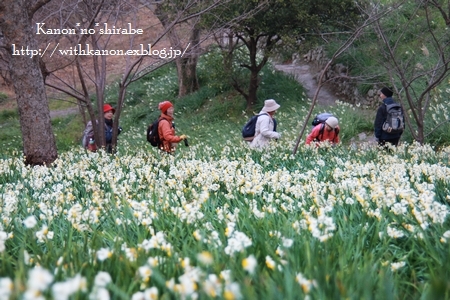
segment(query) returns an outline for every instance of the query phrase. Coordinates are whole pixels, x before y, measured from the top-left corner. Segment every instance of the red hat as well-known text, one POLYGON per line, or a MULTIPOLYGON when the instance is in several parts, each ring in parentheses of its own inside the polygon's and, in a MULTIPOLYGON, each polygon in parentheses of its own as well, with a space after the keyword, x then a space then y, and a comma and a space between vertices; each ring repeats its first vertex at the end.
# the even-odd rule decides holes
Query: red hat
POLYGON ((115 113, 115 109, 109 104, 104 104, 103 107, 103 112, 105 113, 112 110, 113 112, 114 113, 115 113))
POLYGON ((162 101, 164 102, 160 102, 158 106, 158 109, 160 109, 162 113, 166 113, 167 110, 171 107, 173 107, 173 104, 169 101, 162 101))

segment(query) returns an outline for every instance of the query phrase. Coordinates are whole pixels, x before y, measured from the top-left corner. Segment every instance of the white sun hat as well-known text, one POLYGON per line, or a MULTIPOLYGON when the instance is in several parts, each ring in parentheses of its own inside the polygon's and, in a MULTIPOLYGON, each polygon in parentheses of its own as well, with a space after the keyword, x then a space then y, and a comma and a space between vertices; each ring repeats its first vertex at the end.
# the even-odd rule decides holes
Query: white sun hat
POLYGON ((262 109, 263 111, 268 112, 272 112, 277 110, 280 106, 276 101, 272 99, 269 99, 264 101, 264 107, 262 109))

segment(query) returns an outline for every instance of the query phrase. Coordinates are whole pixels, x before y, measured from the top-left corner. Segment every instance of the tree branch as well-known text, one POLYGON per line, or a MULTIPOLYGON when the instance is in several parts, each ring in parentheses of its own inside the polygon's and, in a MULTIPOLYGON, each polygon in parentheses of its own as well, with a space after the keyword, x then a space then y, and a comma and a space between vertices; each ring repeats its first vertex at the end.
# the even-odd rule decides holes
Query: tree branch
POLYGON ((29 9, 29 15, 32 16, 34 15, 36 11, 51 1, 53 0, 39 0, 33 4, 29 9))

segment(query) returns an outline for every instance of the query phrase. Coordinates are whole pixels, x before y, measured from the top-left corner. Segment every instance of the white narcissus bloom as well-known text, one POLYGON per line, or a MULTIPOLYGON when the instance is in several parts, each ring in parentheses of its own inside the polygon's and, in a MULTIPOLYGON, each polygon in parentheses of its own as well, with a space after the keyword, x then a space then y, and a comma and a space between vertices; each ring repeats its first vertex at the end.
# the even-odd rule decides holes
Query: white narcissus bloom
POLYGON ((400 238, 405 236, 404 232, 403 231, 390 226, 388 226, 387 229, 387 234, 392 238, 400 238))
POLYGON ((159 259, 163 260, 162 259, 164 258, 153 257, 149 257, 147 261, 147 262, 150 267, 154 267, 158 266, 159 262, 159 259))
POLYGON ((197 259, 202 263, 205 265, 211 265, 213 262, 213 257, 211 253, 207 251, 204 251, 198 254, 197 255, 197 259))
POLYGON ((62 282, 58 282, 52 285, 52 293, 55 300, 68 300, 72 294, 76 293, 77 292, 79 287, 78 287, 69 280, 68 281, 62 282))
POLYGON ((94 287, 94 288, 91 294, 89 295, 89 299, 92 300, 109 300, 110 298, 110 296, 108 290, 102 287, 94 287))
POLYGON ((224 298, 227 299, 241 299, 242 297, 242 295, 240 291, 240 287, 238 283, 233 282, 226 285, 224 289, 224 298))
POLYGON ((0 299, 3 300, 7 300, 9 299, 14 287, 11 279, 7 277, 3 277, 5 278, 0 278, 0 299))
POLYGON ((47 270, 41 267, 37 266, 29 271, 29 276, 27 284, 27 289, 33 291, 43 291, 52 283, 53 279, 53 275, 47 270))
POLYGON ((152 271, 150 267, 146 265, 139 267, 138 270, 139 274, 143 281, 147 282, 152 274, 152 271))
POLYGON ((103 261, 112 256, 112 252, 107 248, 102 248, 98 250, 96 254, 99 261, 103 261))
POLYGON ((28 253, 25 249, 23 253, 24 258, 24 262, 27 266, 28 265, 32 262, 32 259, 29 253, 28 253))
POLYGON ((170 291, 174 291, 175 289, 175 279, 173 278, 169 279, 171 280, 166 281, 166 286, 170 291))
POLYGON ((298 273, 296 276, 296 280, 300 285, 301 286, 304 293, 308 294, 310 291, 312 287, 317 287, 317 282, 314 280, 310 280, 304 277, 305 276, 301 273, 298 273))
POLYGON ((8 238, 8 234, 6 232, 0 231, 0 253, 4 251, 5 250, 6 250, 5 242, 8 238))
POLYGON ((289 248, 293 245, 293 241, 292 239, 284 238, 283 236, 282 241, 282 243, 283 247, 288 248, 289 248))
POLYGON ((220 272, 220 277, 227 283, 229 283, 231 280, 231 270, 224 270, 220 272))
POLYGON ((443 237, 442 235, 441 242, 442 242, 446 243, 449 238, 450 240, 450 230, 449 230, 445 232, 444 231, 443 237))
POLYGON ((112 280, 112 279, 109 273, 105 272, 99 272, 96 276, 94 282, 95 287, 106 287, 112 280))
POLYGON ((405 266, 407 264, 403 261, 399 261, 401 262, 397 262, 391 263, 391 270, 394 272, 405 266))
POLYGON ((203 289, 208 296, 214 298, 219 296, 222 289, 222 285, 217 275, 213 274, 209 274, 203 283, 203 289))
POLYGON ((135 293, 134 293, 131 298, 131 300, 145 300, 144 293, 140 291, 135 293))
POLYGON ((36 236, 38 240, 38 242, 42 243, 46 241, 45 240, 49 239, 50 240, 53 238, 54 234, 52 231, 49 231, 47 226, 45 225, 43 225, 41 229, 42 230, 40 230, 36 232, 36 236))
POLYGON ((351 205, 353 205, 355 202, 352 198, 348 197, 345 199, 345 203, 351 205))
POLYGON ((269 269, 274 270, 276 266, 276 264, 274 260, 269 256, 266 256, 266 261, 265 259, 266 265, 269 269))
POLYGON ((157 300, 158 298, 158 289, 156 287, 152 287, 147 289, 144 291, 144 299, 147 300, 157 300))
POLYGON ((24 226, 29 229, 30 229, 36 226, 37 225, 37 221, 35 217, 34 216, 30 216, 26 218, 23 222, 24 226))
POLYGON ((231 255, 232 255, 236 252, 240 252, 244 250, 246 248, 252 245, 252 240, 243 233, 238 231, 233 231, 233 233, 232 234, 228 240, 228 244, 225 248, 224 250, 226 254, 231 255))
POLYGON ((246 258, 242 261, 242 266, 244 270, 251 274, 254 274, 255 270, 257 266, 257 261, 253 254, 246 258))
POLYGON ((199 230, 195 230, 193 233, 194 238, 198 241, 200 241, 202 238, 200 233, 199 230))
POLYGON ((0 231, 0 241, 6 241, 8 238, 8 234, 6 232, 2 231, 0 231))

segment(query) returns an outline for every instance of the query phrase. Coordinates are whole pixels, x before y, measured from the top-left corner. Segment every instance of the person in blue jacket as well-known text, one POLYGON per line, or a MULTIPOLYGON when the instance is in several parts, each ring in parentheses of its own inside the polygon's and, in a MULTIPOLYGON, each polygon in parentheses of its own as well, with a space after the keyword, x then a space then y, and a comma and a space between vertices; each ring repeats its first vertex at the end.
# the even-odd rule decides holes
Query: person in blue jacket
MULTIPOLYGON (((113 135, 113 117, 116 110, 109 104, 104 104, 103 109, 105 124, 105 142, 106 146, 105 150, 109 153, 113 153, 112 144, 111 146, 113 135)), ((82 143, 84 148, 90 151, 95 152, 97 151, 97 144, 94 139, 94 131, 91 120, 87 124, 83 134, 83 138, 82 143)), ((118 130, 118 134, 121 134, 122 129, 119 125, 118 130)))
POLYGON ((399 142, 401 136, 403 132, 397 132, 393 133, 382 130, 383 125, 386 120, 387 116, 387 112, 386 105, 389 105, 395 103, 392 97, 394 92, 388 87, 383 87, 380 91, 379 95, 382 102, 377 111, 377 112, 374 124, 375 136, 379 146, 384 146, 388 143, 397 146, 399 142))

